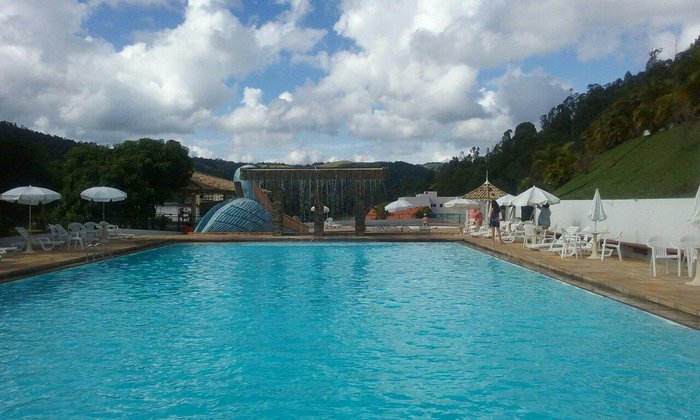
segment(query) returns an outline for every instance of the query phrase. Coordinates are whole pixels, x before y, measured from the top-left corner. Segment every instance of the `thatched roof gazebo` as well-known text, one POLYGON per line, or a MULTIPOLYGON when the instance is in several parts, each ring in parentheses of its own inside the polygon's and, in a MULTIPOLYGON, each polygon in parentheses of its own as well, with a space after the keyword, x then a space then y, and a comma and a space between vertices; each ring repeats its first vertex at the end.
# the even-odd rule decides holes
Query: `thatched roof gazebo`
POLYGON ((200 194, 209 193, 211 194, 216 193, 231 196, 235 195, 235 191, 232 179, 224 179, 212 176, 199 172, 194 172, 186 188, 183 190, 189 193, 195 193, 200 194))
POLYGON ((486 179, 485 183, 473 190, 463 195, 462 198, 474 200, 495 200, 508 194, 497 187, 493 185, 486 179))

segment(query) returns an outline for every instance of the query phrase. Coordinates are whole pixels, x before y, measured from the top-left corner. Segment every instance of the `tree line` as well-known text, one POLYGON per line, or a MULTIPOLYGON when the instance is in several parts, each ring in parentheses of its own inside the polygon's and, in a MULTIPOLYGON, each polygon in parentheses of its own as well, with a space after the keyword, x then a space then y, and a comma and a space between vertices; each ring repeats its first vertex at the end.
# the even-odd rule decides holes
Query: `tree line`
MULTIPOLYGON (((61 193, 61 200, 45 205, 36 206, 33 212, 33 222, 39 228, 45 228, 48 223, 60 223, 65 224, 76 221, 101 221, 101 205, 81 199, 80 192, 90 187, 106 185, 126 191, 129 198, 125 201, 108 204, 108 221, 137 228, 153 228, 156 222, 155 205, 161 203, 186 186, 193 170, 188 150, 175 141, 156 140, 147 138, 126 141, 112 146, 76 142, 35 132, 8 122, 0 122, 0 189, 4 191, 18 186, 31 185, 45 187, 61 193)), ((26 224, 27 206, 4 202, 0 202, 0 233, 12 235, 14 226, 26 224)))

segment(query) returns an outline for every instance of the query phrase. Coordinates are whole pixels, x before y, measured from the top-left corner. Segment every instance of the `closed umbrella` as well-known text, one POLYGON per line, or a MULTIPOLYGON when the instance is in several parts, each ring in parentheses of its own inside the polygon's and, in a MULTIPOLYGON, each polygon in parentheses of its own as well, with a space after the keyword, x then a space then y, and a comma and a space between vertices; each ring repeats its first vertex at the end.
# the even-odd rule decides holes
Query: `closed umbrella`
POLYGON ((551 205, 560 203, 560 199, 546 191, 535 186, 534 186, 512 199, 510 204, 516 206, 531 206, 547 204, 551 205))
POLYGON ((127 197, 127 193, 115 188, 103 186, 99 186, 90 188, 89 188, 81 192, 81 198, 90 201, 102 203, 103 215, 102 221, 105 221, 105 202, 124 201, 127 197))
POLYGON ((700 187, 699 187, 695 197, 694 203, 691 211, 690 216, 688 221, 693 224, 700 228, 700 187))
POLYGON ((44 204, 60 199, 60 194, 52 190, 40 187, 29 186, 18 187, 7 191, 0 196, 0 199, 6 201, 29 205, 29 223, 27 229, 31 231, 31 208, 33 205, 44 204))
POLYGON ((403 210, 415 207, 418 207, 404 200, 400 199, 393 202, 392 202, 385 206, 385 210, 391 213, 397 212, 403 210))
POLYGON ((599 191, 596 187, 593 199, 591 209, 588 214, 589 219, 594 222, 594 231, 597 232, 597 222, 605 220, 607 216, 604 210, 602 202, 599 191))

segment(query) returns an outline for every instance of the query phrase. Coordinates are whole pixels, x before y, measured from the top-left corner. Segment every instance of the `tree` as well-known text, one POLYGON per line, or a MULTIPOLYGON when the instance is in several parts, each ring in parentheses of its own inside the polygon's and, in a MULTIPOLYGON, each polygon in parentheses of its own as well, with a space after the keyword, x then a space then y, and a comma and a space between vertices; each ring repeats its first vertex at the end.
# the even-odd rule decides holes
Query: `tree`
POLYGON ((58 168, 58 177, 62 180, 61 198, 55 212, 56 220, 60 220, 65 223, 87 220, 93 216, 92 211, 97 207, 81 198, 80 193, 84 190, 94 186, 107 185, 119 188, 118 184, 113 184, 107 174, 112 156, 112 151, 106 146, 89 143, 82 143, 69 151, 64 161, 58 168))
POLYGON ((113 157, 106 175, 109 179, 128 193, 128 198, 124 205, 124 210, 129 219, 138 227, 149 227, 155 216, 155 204, 161 204, 179 190, 185 187, 193 172, 191 160, 188 155, 188 150, 175 141, 167 141, 144 138, 137 141, 126 141, 115 146, 113 150, 113 157))
POLYGON ((111 148, 94 144, 81 144, 71 150, 59 170, 63 185, 62 196, 57 213, 64 222, 88 219, 95 216, 99 210, 95 205, 80 198, 80 192, 89 187, 101 185, 111 186, 127 192, 128 197, 126 201, 114 204, 120 206, 129 223, 136 227, 152 227, 155 216, 155 205, 160 204, 186 186, 192 174, 192 166, 187 149, 181 146, 178 142, 146 139, 135 141, 126 141, 111 148))

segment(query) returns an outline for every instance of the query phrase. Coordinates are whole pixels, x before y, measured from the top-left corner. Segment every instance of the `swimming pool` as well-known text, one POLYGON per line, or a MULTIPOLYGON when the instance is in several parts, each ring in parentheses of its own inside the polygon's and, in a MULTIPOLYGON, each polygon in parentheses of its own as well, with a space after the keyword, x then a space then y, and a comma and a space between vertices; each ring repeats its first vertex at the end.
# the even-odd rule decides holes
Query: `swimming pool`
POLYGON ((455 244, 323 244, 197 244, 175 245, 0 285, 0 413, 4 417, 36 416, 58 418, 81 416, 155 417, 200 415, 205 417, 322 416, 375 417, 437 416, 532 417, 681 417, 700 418, 697 399, 700 376, 700 333, 455 244))

